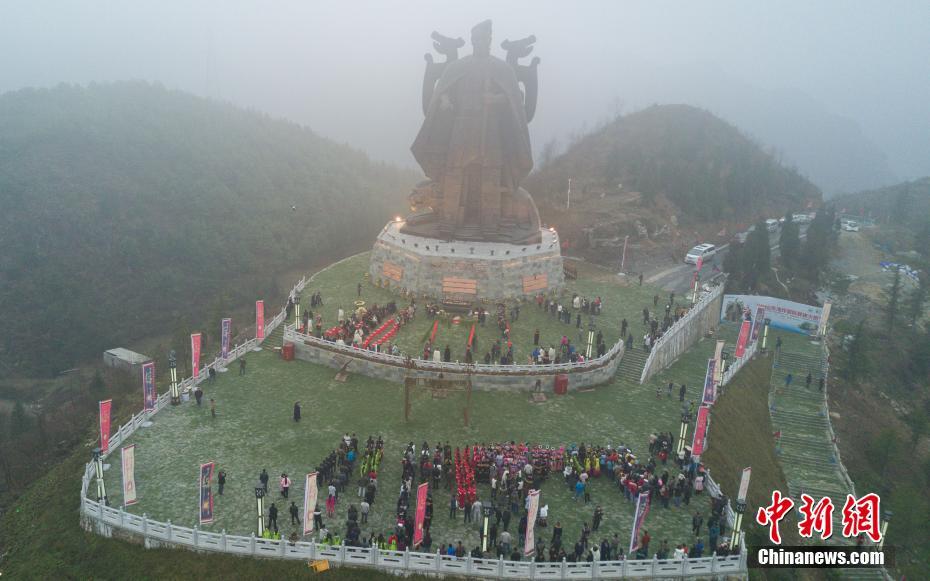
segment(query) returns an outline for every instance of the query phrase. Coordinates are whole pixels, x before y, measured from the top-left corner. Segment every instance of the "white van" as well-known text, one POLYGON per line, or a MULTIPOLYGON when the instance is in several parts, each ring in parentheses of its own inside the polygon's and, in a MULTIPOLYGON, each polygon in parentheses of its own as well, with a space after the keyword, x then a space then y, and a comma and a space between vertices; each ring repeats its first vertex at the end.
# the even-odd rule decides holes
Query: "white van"
POLYGON ((700 244, 691 249, 686 255, 684 259, 684 263, 689 264, 697 264, 698 259, 701 258, 705 261, 716 254, 717 250, 715 245, 711 244, 700 244))

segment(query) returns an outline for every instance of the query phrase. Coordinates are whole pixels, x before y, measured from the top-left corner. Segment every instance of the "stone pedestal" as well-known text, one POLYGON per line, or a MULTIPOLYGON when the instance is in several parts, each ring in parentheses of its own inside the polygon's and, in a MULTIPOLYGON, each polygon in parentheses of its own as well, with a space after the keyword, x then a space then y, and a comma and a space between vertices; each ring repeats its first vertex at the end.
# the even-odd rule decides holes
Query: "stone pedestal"
POLYGON ((372 281, 395 288, 407 288, 418 296, 459 303, 470 303, 481 300, 495 301, 535 296, 541 292, 547 295, 560 292, 564 285, 564 275, 558 235, 554 230, 541 229, 541 243, 527 245, 465 241, 445 241, 400 233, 403 221, 389 222, 379 235, 372 250, 369 271, 372 281))

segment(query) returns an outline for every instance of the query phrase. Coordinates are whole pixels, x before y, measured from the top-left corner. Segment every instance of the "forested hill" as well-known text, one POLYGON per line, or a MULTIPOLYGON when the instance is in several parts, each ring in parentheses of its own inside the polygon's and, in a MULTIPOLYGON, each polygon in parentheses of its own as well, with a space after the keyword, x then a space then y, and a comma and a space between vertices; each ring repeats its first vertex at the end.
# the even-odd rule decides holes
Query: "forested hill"
POLYGON ((870 216, 880 222, 906 226, 916 230, 924 229, 930 225, 930 176, 924 178, 878 189, 844 195, 836 198, 835 203, 838 209, 848 214, 859 215, 866 217, 870 216))
POLYGON ((5 326, 0 346, 0 373, 53 372, 70 367, 82 359, 147 334, 171 332, 185 325, 201 324, 206 306, 242 305, 262 296, 280 305, 284 290, 272 288, 269 275, 365 247, 402 202, 418 176, 369 160, 365 154, 320 137, 305 127, 227 105, 143 83, 121 83, 86 87, 62 86, 48 90, 22 90, 0 96, 0 304, 5 326))
POLYGON ((539 200, 556 200, 563 204, 568 179, 573 178, 573 195, 581 198, 591 194, 611 196, 626 192, 639 192, 643 207, 668 202, 674 205, 678 221, 687 224, 721 220, 738 221, 755 218, 762 214, 780 215, 787 207, 802 208, 810 201, 820 202, 821 190, 793 169, 786 167, 731 125, 703 110, 683 105, 654 106, 622 117, 577 141, 562 154, 550 160, 543 159, 542 167, 527 180, 527 189, 539 200))

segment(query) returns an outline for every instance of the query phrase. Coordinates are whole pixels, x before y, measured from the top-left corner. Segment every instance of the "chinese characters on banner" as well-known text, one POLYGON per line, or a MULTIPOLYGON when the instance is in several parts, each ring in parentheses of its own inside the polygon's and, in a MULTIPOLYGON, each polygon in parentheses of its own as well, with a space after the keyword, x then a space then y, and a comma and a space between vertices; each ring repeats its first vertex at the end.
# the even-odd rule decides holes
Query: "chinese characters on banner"
POLYGON ((702 405, 698 411, 694 434, 692 444, 692 457, 699 457, 704 450, 706 441, 706 434, 708 425, 709 413, 709 407, 702 405))
POLYGON ((214 510, 212 490, 212 480, 215 463, 209 462, 200 466, 200 524, 211 523, 214 519, 214 510))
POLYGON ((413 541, 414 547, 419 547, 423 541, 424 531, 424 525, 426 506, 428 491, 428 483, 421 483, 417 489, 417 500, 415 516, 414 531, 414 537, 413 541))
MULTIPOLYGON (((874 493, 869 493, 858 499, 848 493, 842 511, 842 535, 847 538, 855 538, 864 533, 874 542, 878 543, 882 538, 880 524, 880 497, 874 493)), ((812 538, 816 531, 822 540, 828 540, 833 534, 833 516, 834 508, 832 499, 825 497, 816 502, 814 498, 802 492, 801 497, 802 504, 798 509, 802 516, 798 523, 798 530, 801 537, 812 538)), ((782 496, 781 491, 775 490, 772 494, 772 501, 770 505, 759 508, 755 518, 757 524, 768 527, 768 537, 773 544, 781 544, 780 523, 796 504, 791 498, 782 496)))
POLYGON ((108 451, 111 417, 111 412, 112 400, 107 400, 99 402, 99 416, 100 438, 100 448, 103 454, 108 451))
POLYGON ((758 339, 761 329, 764 325, 765 307, 761 305, 757 307, 757 308, 754 320, 753 321, 750 341, 754 342, 758 339))
POLYGON ((192 368, 192 375, 195 379, 199 377, 199 373, 201 349, 201 333, 195 333, 191 335, 191 346, 192 368))
POLYGON ((141 369, 142 373, 143 395, 144 411, 156 411, 157 394, 155 382, 155 366, 154 362, 144 363, 141 369))
POLYGON ((637 539, 646 517, 648 514, 650 506, 650 494, 646 493, 640 493, 637 497, 636 506, 629 550, 630 555, 637 549, 637 539))
POLYGON ((715 359, 708 359, 705 380, 702 403, 705 405, 711 405, 715 402, 716 396, 716 392, 715 371, 716 363, 715 359))
POLYGON ((124 506, 129 506, 137 502, 136 488, 134 477, 134 452, 135 444, 121 448, 121 455, 122 477, 123 499, 124 506))
POLYGON ((303 516, 304 520, 303 526, 304 535, 312 533, 314 529, 314 514, 318 496, 317 471, 306 475, 303 516))
POLYGON ((745 320, 742 323, 739 334, 735 352, 735 357, 740 358, 744 356, 750 332, 751 321, 745 320))
POLYGON ((228 358, 229 352, 231 329, 231 318, 223 318, 221 324, 221 356, 224 360, 228 358))
POLYGON ((524 555, 531 555, 535 550, 535 523, 537 519, 537 515, 539 506, 539 490, 534 489, 528 492, 529 502, 527 520, 527 529, 525 534, 524 555))
POLYGON ((256 303, 256 321, 255 325, 256 329, 256 333, 255 338, 260 340, 264 339, 265 335, 264 310, 263 300, 258 300, 256 303))

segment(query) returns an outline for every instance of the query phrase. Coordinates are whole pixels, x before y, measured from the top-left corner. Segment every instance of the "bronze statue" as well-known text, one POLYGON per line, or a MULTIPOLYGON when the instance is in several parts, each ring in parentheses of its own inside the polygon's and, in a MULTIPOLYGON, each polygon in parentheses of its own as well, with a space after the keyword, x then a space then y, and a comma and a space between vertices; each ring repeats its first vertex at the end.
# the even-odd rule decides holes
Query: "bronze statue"
POLYGON ((504 41, 501 46, 507 53, 506 62, 490 54, 492 21, 488 20, 477 24, 471 31, 472 55, 458 59, 458 51, 465 42, 432 32, 435 50, 447 59, 439 64, 427 53, 422 97, 425 120, 410 150, 429 179, 417 185, 410 197, 413 213, 406 221, 402 232, 435 238, 528 244, 540 241, 540 222, 535 203, 520 183, 531 171, 533 163, 527 124, 534 117, 537 97, 537 57, 527 66, 517 62, 532 53, 535 36, 516 41, 504 41))

